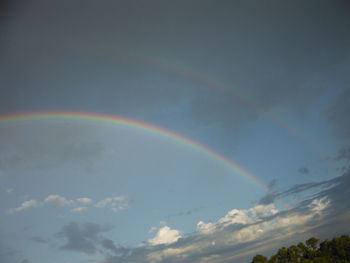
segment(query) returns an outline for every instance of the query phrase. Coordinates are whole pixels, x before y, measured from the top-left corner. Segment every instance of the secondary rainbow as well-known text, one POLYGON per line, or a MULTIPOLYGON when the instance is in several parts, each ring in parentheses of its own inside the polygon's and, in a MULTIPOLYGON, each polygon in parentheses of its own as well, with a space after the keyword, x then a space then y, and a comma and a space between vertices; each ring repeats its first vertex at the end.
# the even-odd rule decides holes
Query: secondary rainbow
POLYGON ((96 43, 92 44, 86 43, 81 44, 77 43, 77 45, 81 50, 84 46, 88 51, 92 50, 107 54, 122 57, 135 62, 142 62, 155 65, 170 72, 175 72, 181 75, 200 82, 210 87, 216 88, 227 95, 237 99, 259 112, 263 112, 273 120, 277 124, 288 133, 302 142, 314 154, 323 156, 323 151, 315 144, 311 140, 307 139, 303 133, 298 128, 288 124, 288 122, 270 109, 250 96, 243 90, 224 82, 224 81, 212 76, 206 72, 200 72, 190 67, 168 60, 155 56, 151 56, 138 52, 124 48, 110 47, 105 46, 96 43))
POLYGON ((118 117, 119 116, 104 115, 92 113, 70 112, 52 112, 38 113, 31 113, 13 114, 0 116, 0 123, 6 123, 37 120, 55 120, 59 119, 78 120, 82 120, 105 123, 116 124, 122 126, 129 127, 141 130, 164 137, 176 142, 187 146, 206 155, 224 165, 234 172, 242 176, 246 177, 269 192, 269 188, 264 184, 255 176, 239 165, 220 154, 201 144, 183 136, 163 128, 146 123, 134 120, 118 117))

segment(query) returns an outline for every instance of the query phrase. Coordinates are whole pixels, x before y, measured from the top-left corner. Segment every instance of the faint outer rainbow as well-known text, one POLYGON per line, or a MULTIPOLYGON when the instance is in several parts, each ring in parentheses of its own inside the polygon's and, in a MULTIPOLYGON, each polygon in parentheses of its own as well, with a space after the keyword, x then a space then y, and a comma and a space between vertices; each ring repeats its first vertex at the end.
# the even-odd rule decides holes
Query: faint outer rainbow
POLYGON ((188 146, 193 149, 204 154, 210 158, 217 161, 236 173, 245 177, 257 184, 261 186, 264 190, 269 191, 269 188, 264 184, 255 176, 242 167, 224 156, 197 142, 178 134, 160 127, 134 120, 118 117, 119 116, 104 115, 92 113, 70 112, 35 112, 33 113, 13 114, 0 116, 0 123, 7 123, 37 120, 82 120, 96 122, 115 124, 126 127, 134 128, 140 130, 166 138, 178 143, 188 146))
POLYGON ((195 70, 189 67, 156 57, 149 56, 139 53, 133 52, 128 52, 124 51, 123 55, 136 60, 142 60, 146 61, 155 65, 159 65, 161 68, 170 70, 178 73, 182 75, 204 83, 210 87, 217 88, 227 95, 237 99, 261 113, 263 112, 273 120, 274 122, 291 135, 300 140, 304 145, 308 146, 309 150, 315 154, 320 155, 322 154, 322 150, 318 146, 307 139, 301 131, 291 125, 283 118, 279 116, 266 106, 254 99, 241 89, 225 83, 223 81, 211 76, 207 73, 202 73, 195 70))
POLYGON ((209 87, 217 88, 227 95, 237 99, 259 112, 263 112, 278 125, 288 133, 302 142, 314 154, 323 156, 322 150, 315 144, 311 141, 298 129, 289 124, 284 118, 279 116, 266 106, 259 102, 241 89, 240 89, 235 86, 228 84, 223 81, 211 76, 205 72, 203 73, 181 64, 176 63, 156 56, 150 56, 142 53, 129 50, 129 49, 113 47, 106 47, 102 45, 94 44, 84 43, 79 45, 78 45, 80 49, 85 48, 88 50, 98 51, 109 55, 112 54, 115 56, 124 57, 130 60, 134 60, 136 62, 141 61, 146 63, 155 65, 170 72, 176 72, 181 75, 205 84, 209 87))

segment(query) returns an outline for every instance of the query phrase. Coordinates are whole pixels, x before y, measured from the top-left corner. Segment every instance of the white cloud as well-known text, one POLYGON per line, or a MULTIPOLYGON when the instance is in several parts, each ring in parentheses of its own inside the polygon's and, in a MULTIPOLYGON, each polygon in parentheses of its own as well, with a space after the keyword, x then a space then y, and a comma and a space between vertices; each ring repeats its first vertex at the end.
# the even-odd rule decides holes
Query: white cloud
POLYGON ((154 233, 158 231, 158 228, 156 227, 151 227, 149 231, 147 232, 150 233, 154 233))
POLYGON ((121 202, 125 200, 126 199, 122 196, 117 196, 113 197, 108 197, 100 201, 95 205, 98 207, 105 207, 114 203, 115 202, 121 202))
POLYGON ((200 243, 189 243, 188 245, 174 248, 172 247, 167 248, 159 250, 160 251, 151 252, 151 253, 147 255, 147 262, 156 263, 167 259, 168 258, 178 259, 173 262, 181 262, 187 258, 192 253, 190 252, 195 252, 195 253, 201 250, 202 248, 200 243))
POLYGON ((197 231, 202 234, 212 234, 215 230, 215 224, 210 222, 208 223, 204 223, 203 221, 199 221, 197 224, 197 231))
MULTIPOLYGON (((12 214, 32 207, 41 206, 66 207, 71 207, 70 211, 74 213, 78 213, 85 212, 88 208, 88 206, 93 205, 93 201, 91 198, 85 197, 78 198, 74 201, 66 198, 66 197, 56 194, 49 195, 42 201, 31 200, 23 202, 20 206, 16 208, 12 208, 7 211, 7 213, 12 214)), ((96 203, 94 207, 101 208, 106 208, 110 209, 115 212, 122 210, 128 207, 130 201, 123 196, 116 196, 112 197, 108 197, 96 203)))
POLYGON ((210 234, 214 233, 218 229, 229 225, 238 224, 245 225, 254 223, 259 221, 268 216, 275 215, 278 211, 273 204, 268 205, 258 205, 252 208, 248 209, 238 210, 240 209, 233 209, 227 213, 224 217, 220 218, 217 222, 212 222, 206 223, 200 220, 197 224, 197 231, 202 234, 210 234))
POLYGON ((170 244, 177 242, 181 235, 179 230, 171 229, 171 228, 167 226, 163 226, 165 227, 160 228, 155 237, 151 239, 148 240, 149 244, 153 245, 170 244))
POLYGON ((72 200, 67 200, 66 198, 59 195, 57 195, 53 194, 55 195, 50 195, 45 198, 44 203, 49 204, 55 206, 62 206, 60 207, 72 205, 75 202, 72 200))
POLYGON ((93 203, 92 199, 85 197, 83 198, 78 198, 77 201, 78 202, 84 205, 91 205, 93 203))
POLYGON ((128 201, 124 196, 116 196, 112 197, 108 197, 96 203, 95 206, 99 208, 110 208, 112 211, 117 212, 124 209, 128 207, 129 203, 129 199, 128 201))
POLYGON ((322 212, 330 203, 330 202, 325 196, 324 198, 318 199, 314 199, 309 206, 313 212, 317 213, 318 214, 322 212))
MULTIPOLYGON (((331 202, 326 198, 322 198, 313 200, 309 207, 311 212, 307 213, 290 212, 284 215, 277 216, 271 220, 263 221, 257 224, 253 224, 234 232, 233 234, 225 238, 226 242, 230 246, 247 242, 261 242, 261 240, 268 240, 273 241, 271 246, 276 246, 275 240, 277 241, 289 238, 293 235, 309 231, 313 227, 318 227, 316 222, 311 226, 307 227, 307 224, 316 217, 319 219, 324 216, 324 211, 331 202), (312 208, 317 207, 317 210, 312 208)), ((265 244, 267 249, 270 244, 265 244)), ((242 256, 237 253, 236 257, 242 256)), ((248 254, 251 254, 251 250, 248 254)))
POLYGON ((73 208, 69 211, 76 213, 81 213, 86 211, 87 209, 87 207, 77 207, 73 208))
POLYGON ((36 207, 40 205, 40 203, 35 200, 27 200, 29 201, 24 201, 20 206, 16 208, 12 208, 8 210, 8 213, 11 214, 25 210, 31 208, 36 207))
POLYGON ((274 207, 273 203, 269 205, 258 205, 252 208, 246 210, 242 210, 234 209, 230 211, 222 218, 217 222, 220 224, 228 225, 231 224, 244 224, 242 225, 250 224, 264 218, 265 217, 273 215, 277 213, 279 211, 274 207))
MULTIPOLYGON (((188 242, 178 242, 175 247, 170 245, 179 239, 180 235, 178 230, 172 230, 167 226, 160 229, 155 238, 148 240, 150 245, 167 244, 171 246, 150 252, 146 256, 147 260, 152 263, 161 262, 189 262, 192 256, 201 254, 207 255, 209 250, 212 255, 209 262, 220 262, 226 256, 222 255, 218 261, 213 260, 216 253, 216 246, 220 250, 229 248, 249 242, 255 242, 259 243, 263 240, 277 241, 287 238, 297 233, 302 233, 308 230, 306 225, 316 218, 322 217, 325 209, 329 206, 330 202, 327 198, 313 200, 309 206, 309 212, 307 213, 288 211, 278 214, 279 211, 272 205, 263 206, 259 205, 249 209, 243 210, 234 209, 230 211, 223 217, 215 222, 204 223, 203 221, 199 221, 197 225, 197 232, 194 239, 188 242), (237 230, 233 229, 227 228, 232 225, 237 225, 237 230)), ((196 262, 207 262, 206 257, 197 258, 196 262)), ((239 258, 243 254, 237 253, 230 256, 230 260, 235 257, 239 258)), ((249 250, 249 254, 253 253, 249 250)))

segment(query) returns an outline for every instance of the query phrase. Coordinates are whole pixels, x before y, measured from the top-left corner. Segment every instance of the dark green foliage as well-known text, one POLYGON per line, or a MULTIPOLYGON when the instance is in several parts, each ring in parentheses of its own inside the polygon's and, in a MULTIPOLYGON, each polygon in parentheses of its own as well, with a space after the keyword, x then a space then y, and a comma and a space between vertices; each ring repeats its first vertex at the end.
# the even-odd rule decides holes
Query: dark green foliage
POLYGON ((265 256, 261 255, 257 255, 253 258, 252 263, 267 263, 269 262, 267 258, 265 256))
POLYGON ((333 238, 331 241, 325 240, 319 244, 319 240, 313 237, 309 239, 305 243, 300 243, 296 246, 294 245, 288 248, 283 247, 278 250, 278 252, 269 259, 261 255, 257 255, 253 258, 252 263, 350 263, 350 237, 346 235, 337 238, 333 238))

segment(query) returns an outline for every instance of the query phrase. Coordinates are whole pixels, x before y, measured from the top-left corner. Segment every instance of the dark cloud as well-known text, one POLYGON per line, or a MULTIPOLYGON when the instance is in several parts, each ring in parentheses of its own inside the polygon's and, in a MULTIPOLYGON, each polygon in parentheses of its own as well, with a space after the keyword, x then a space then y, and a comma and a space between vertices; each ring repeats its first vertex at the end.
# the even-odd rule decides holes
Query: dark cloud
POLYGON ((276 184, 277 184, 278 180, 279 179, 274 178, 276 179, 273 179, 269 182, 267 186, 270 191, 272 191, 276 184))
MULTIPOLYGON (((100 244, 102 248, 103 248, 108 251, 112 253, 113 257, 125 257, 130 251, 130 249, 125 248, 115 244, 112 240, 106 238, 102 240, 100 244)), ((110 255, 109 256, 110 258, 110 255)))
POLYGON ((338 152, 335 157, 329 159, 336 161, 337 161, 339 166, 338 165, 337 171, 343 173, 350 171, 350 146, 342 146, 338 151, 338 152))
POLYGON ((350 139, 350 122, 349 118, 350 110, 350 88, 348 88, 349 84, 348 82, 347 88, 340 93, 336 101, 329 111, 330 113, 330 122, 334 125, 336 133, 337 134, 339 138, 347 140, 348 143, 350 139))
POLYGON ((79 224, 75 222, 70 223, 70 224, 63 226, 61 230, 56 236, 60 238, 65 239, 65 244, 60 247, 64 250, 69 250, 87 253, 90 254, 96 253, 98 249, 97 247, 100 241, 100 234, 109 230, 97 224, 91 223, 79 224))
POLYGON ((18 257, 20 253, 21 252, 11 247, 7 244, 0 240, 0 262, 3 263, 14 263, 18 257))
POLYGON ((31 240, 38 243, 45 244, 49 242, 49 240, 38 236, 34 236, 29 239, 31 240))
POLYGON ((298 173, 304 175, 308 175, 310 172, 310 170, 306 167, 302 167, 298 169, 298 173))
POLYGON ((274 202, 278 195, 274 193, 269 193, 267 194, 260 199, 258 203, 262 205, 266 205, 271 204, 274 202))
POLYGON ((118 250, 117 249, 117 248, 112 240, 108 239, 103 239, 101 242, 102 247, 109 250, 114 251, 118 250))
POLYGON ((334 159, 338 161, 345 161, 350 162, 350 146, 348 147, 343 147, 339 150, 337 155, 334 159))
POLYGON ((178 217, 192 215, 190 214, 196 213, 208 207, 204 206, 199 206, 201 207, 197 207, 189 210, 179 212, 179 213, 174 214, 170 214, 166 216, 165 215, 165 219, 169 220, 167 219, 178 217))
POLYGON ((278 179, 273 179, 268 183, 267 187, 268 189, 268 193, 264 196, 258 201, 258 204, 264 205, 268 205, 273 203, 277 197, 278 195, 274 190, 276 183, 277 185, 278 179))
POLYGON ((111 230, 111 227, 102 226, 98 224, 92 223, 86 223, 80 224, 76 222, 72 222, 64 226, 63 226, 60 232, 55 236, 65 240, 65 244, 61 246, 61 249, 68 250, 90 254, 100 253, 107 257, 116 256, 120 257, 126 255, 129 251, 128 249, 120 246, 116 244, 110 239, 106 238, 103 233, 111 230))

